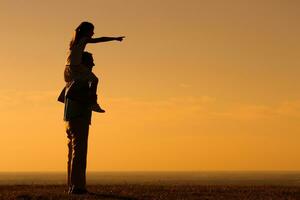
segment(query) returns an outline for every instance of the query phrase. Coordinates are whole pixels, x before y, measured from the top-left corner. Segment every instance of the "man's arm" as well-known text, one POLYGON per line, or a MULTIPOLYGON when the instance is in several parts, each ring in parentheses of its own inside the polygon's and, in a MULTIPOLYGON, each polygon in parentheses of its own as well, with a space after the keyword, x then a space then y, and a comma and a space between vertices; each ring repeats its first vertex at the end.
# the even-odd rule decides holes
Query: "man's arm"
POLYGON ((113 40, 119 41, 121 42, 125 36, 120 36, 122 37, 105 37, 95 38, 91 38, 86 42, 91 43, 95 43, 104 42, 115 41, 113 40))

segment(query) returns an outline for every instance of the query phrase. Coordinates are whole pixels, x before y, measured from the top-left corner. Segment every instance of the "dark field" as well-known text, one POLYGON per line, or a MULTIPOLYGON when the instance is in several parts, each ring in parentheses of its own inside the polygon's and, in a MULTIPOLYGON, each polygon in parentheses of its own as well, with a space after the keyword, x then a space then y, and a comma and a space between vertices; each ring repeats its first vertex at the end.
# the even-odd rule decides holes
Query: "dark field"
POLYGON ((154 184, 104 184, 102 185, 92 185, 88 187, 90 194, 86 195, 68 195, 65 190, 67 188, 63 185, 14 185, 6 186, 4 185, 0 186, 0 199, 3 200, 61 200, 70 200, 74 199, 87 200, 103 199, 108 200, 128 200, 132 199, 151 200, 177 200, 181 199, 194 200, 215 200, 219 199, 226 200, 234 199, 239 200, 300 200, 300 186, 235 186, 231 185, 221 186, 190 185, 154 184))

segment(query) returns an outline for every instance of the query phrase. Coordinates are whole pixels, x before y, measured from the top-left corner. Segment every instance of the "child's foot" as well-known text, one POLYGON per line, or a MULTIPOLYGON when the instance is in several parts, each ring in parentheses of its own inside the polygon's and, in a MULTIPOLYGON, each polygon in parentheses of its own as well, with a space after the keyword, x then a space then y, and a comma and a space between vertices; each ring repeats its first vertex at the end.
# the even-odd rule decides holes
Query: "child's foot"
POLYGON ((101 113, 105 113, 105 110, 102 109, 98 103, 96 103, 91 106, 92 110, 93 111, 101 113))

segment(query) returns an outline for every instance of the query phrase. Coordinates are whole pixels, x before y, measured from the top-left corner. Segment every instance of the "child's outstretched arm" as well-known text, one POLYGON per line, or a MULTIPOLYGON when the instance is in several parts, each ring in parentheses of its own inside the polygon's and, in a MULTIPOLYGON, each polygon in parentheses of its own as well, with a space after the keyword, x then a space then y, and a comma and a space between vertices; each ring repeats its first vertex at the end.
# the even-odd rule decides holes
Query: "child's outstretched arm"
POLYGON ((125 36, 120 36, 122 37, 106 37, 94 38, 90 38, 88 41, 88 43, 95 43, 104 42, 115 41, 113 40, 119 41, 121 42, 125 36))

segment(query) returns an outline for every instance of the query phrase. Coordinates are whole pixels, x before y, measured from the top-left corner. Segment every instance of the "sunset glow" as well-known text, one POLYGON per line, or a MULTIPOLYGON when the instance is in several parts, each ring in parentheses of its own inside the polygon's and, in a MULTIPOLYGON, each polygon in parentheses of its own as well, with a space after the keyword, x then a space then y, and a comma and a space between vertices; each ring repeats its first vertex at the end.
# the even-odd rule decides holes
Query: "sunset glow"
POLYGON ((129 0, 125 1, 117 0, 108 1, 100 0, 74 1, 0 0, 0 19, 1 23, 0 40, 0 87, 1 135, 0 146, 1 158, 0 171, 66 171, 67 149, 67 141, 63 119, 63 105, 55 100, 64 85, 63 74, 66 52, 74 30, 81 21, 91 21, 95 26, 95 36, 126 36, 125 41, 94 44, 88 44, 87 50, 93 53, 95 62, 94 73, 101 78, 98 90, 99 101, 107 113, 103 114, 93 113, 92 125, 90 129, 88 159, 88 171, 137 171, 212 170, 300 170, 299 148, 300 134, 300 36, 300 1, 258 0, 250 1, 224 0, 153 0, 149 1, 129 0))

